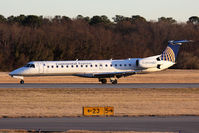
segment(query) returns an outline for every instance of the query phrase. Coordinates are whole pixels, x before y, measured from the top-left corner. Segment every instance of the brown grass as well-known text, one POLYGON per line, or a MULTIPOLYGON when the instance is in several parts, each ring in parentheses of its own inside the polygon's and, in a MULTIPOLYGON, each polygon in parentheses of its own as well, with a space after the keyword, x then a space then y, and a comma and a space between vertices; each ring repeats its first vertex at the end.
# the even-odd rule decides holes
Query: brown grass
MULTIPOLYGON (((68 130, 70 131, 62 132, 57 132, 60 133, 175 133, 173 132, 142 132, 128 131, 94 131, 80 130, 68 130)), ((38 133, 38 131, 34 131, 20 130, 12 130, 4 129, 0 129, 0 133, 38 133)), ((56 132, 50 132, 53 133, 58 133, 56 132)))
POLYGON ((115 115, 120 116, 127 115, 131 116, 154 115, 199 115, 199 88, 191 89, 138 89, 0 89, 0 117, 52 117, 75 116, 82 116, 82 106, 114 106, 115 110, 115 115))
MULTIPOLYGON (((124 78, 119 79, 119 83, 199 83, 199 70, 178 70, 170 69, 172 70, 167 70, 159 72, 152 73, 146 74, 140 74, 131 76, 124 78)), ((26 83, 69 83, 98 83, 98 79, 87 78, 83 78, 71 76, 65 76, 59 77, 53 76, 49 76, 47 77, 26 77, 25 80, 26 83)), ((18 83, 19 81, 19 79, 15 79, 10 77, 8 74, 8 72, 1 72, 0 75, 0 83, 18 83)))
POLYGON ((64 133, 175 133, 173 132, 142 132, 128 131, 82 131, 74 130, 70 130, 64 133))

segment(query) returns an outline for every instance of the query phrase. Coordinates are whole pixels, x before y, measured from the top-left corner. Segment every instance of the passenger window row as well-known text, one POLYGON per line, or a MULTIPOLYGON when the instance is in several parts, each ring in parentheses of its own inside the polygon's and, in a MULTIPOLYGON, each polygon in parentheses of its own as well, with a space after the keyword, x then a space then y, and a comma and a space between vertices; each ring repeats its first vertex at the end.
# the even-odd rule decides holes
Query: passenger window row
MULTIPOLYGON (((93 66, 97 67, 99 66, 96 64, 94 65, 66 65, 66 68, 70 68, 68 67, 71 66, 71 68, 77 67, 75 68, 81 67, 81 68, 85 66, 86 68, 90 66, 91 67, 95 67, 93 66)), ((121 66, 127 67, 127 66, 131 67, 133 65, 129 64, 128 65, 126 64, 110 64, 109 66, 111 67, 115 66, 116 67, 118 66, 123 67, 121 66)), ((64 68, 64 67, 62 64, 61 66, 57 65, 56 64, 56 68, 64 68)), ((102 64, 98 65, 101 67, 103 67, 103 65, 102 64)), ((105 67, 109 67, 108 66, 108 64, 105 64, 105 67)), ((49 64, 47 67, 48 68, 50 68, 49 64)), ((54 68, 53 64, 51 67, 52 68, 54 68)))

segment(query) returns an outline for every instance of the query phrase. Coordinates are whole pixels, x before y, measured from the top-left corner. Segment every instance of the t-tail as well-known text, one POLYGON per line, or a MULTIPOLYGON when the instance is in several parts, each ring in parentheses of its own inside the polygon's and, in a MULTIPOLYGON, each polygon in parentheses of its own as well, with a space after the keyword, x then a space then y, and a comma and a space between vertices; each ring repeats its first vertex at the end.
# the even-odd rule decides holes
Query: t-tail
POLYGON ((163 51, 161 55, 151 56, 152 57, 141 58, 136 60, 136 64, 137 68, 141 70, 141 72, 149 72, 160 71, 168 68, 174 65, 176 62, 177 57, 179 49, 182 44, 183 43, 194 42, 190 40, 179 40, 177 41, 169 41, 168 44, 167 48, 163 51))
POLYGON ((182 44, 183 43, 194 42, 191 40, 180 40, 176 41, 169 41, 168 44, 167 48, 165 50, 161 55, 161 60, 166 61, 170 61, 175 63, 176 61, 179 49, 182 44))

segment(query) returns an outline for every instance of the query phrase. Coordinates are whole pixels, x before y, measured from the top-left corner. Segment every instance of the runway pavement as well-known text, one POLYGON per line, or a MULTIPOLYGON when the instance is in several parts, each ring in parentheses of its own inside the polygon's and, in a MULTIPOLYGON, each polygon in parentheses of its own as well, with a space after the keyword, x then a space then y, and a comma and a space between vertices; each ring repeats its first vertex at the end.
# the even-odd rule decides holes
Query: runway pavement
POLYGON ((110 84, 106 84, 86 83, 51 83, 27 83, 23 84, 13 83, 0 83, 0 88, 199 88, 199 83, 122 83, 114 85, 110 84))
POLYGON ((176 117, 174 116, 172 117, 78 117, 74 118, 70 117, 62 118, 6 118, 0 119, 0 129, 19 129, 34 130, 38 131, 39 129, 42 131, 57 131, 78 130, 84 130, 105 131, 129 131, 150 132, 171 132, 190 133, 198 133, 199 129, 199 117, 197 116, 180 116, 176 117))

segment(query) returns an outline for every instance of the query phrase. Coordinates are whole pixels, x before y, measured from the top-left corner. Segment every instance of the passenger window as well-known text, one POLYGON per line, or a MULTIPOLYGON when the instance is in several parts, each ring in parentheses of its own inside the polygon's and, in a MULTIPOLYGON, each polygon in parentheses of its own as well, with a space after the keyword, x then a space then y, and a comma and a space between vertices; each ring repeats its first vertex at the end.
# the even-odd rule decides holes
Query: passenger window
POLYGON ((125 63, 124 66, 127 66, 125 63))
POLYGON ((117 67, 117 64, 115 64, 115 67, 117 67))
POLYGON ((97 65, 94 66, 97 67, 97 65))
POLYGON ((78 65, 75 66, 78 67, 78 65))
POLYGON ((89 66, 92 67, 92 65, 89 66))
POLYGON ((61 67, 63 68, 65 66, 62 65, 61 67))
POLYGON ((49 68, 49 66, 46 67, 49 68))
POLYGON ((131 64, 128 65, 131 66, 131 64))
POLYGON ((80 66, 83 67, 83 65, 80 66))
POLYGON ((55 66, 50 66, 53 68, 55 66))
POLYGON ((88 67, 88 65, 85 66, 88 67))
POLYGON ((110 64, 110 67, 112 67, 112 64, 110 64))
POLYGON ((56 67, 58 68, 58 64, 56 67))
POLYGON ((122 66, 122 64, 119 65, 122 66))
POLYGON ((70 66, 73 68, 73 65, 70 66))
POLYGON ((66 68, 70 67, 68 66, 67 64, 66 68))
POLYGON ((105 66, 108 67, 107 63, 105 66))

